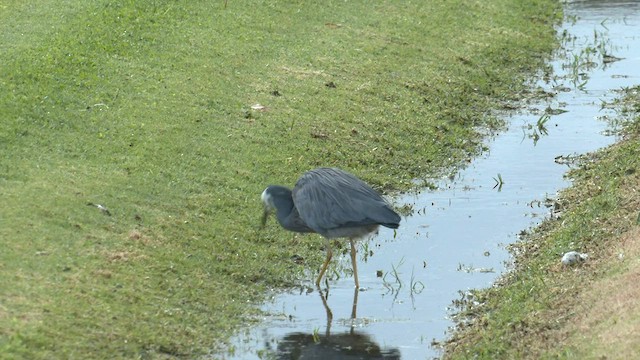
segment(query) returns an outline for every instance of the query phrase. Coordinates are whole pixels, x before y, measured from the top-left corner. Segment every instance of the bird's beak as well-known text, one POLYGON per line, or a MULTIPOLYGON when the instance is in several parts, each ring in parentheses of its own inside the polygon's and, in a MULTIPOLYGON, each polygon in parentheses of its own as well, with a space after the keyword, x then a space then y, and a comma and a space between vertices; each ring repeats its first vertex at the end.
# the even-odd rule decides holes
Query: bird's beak
POLYGON ((265 206, 261 221, 261 227, 259 228, 263 229, 265 227, 268 217, 270 213, 270 209, 269 208, 265 206))

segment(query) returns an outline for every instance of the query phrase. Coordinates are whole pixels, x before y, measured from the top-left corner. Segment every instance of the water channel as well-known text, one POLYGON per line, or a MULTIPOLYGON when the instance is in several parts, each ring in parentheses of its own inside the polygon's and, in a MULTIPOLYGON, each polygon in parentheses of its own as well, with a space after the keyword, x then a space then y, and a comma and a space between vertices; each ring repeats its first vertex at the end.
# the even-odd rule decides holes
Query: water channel
MULTIPOLYGON (((554 75, 536 83, 540 88, 557 96, 526 105, 526 110, 507 117, 508 129, 487 141, 485 152, 451 177, 437 181, 437 190, 429 190, 395 199, 396 204, 409 204, 414 210, 413 215, 404 218, 396 234, 386 228, 359 249, 358 279, 364 291, 354 292, 352 276, 332 276, 328 292, 319 293, 312 284, 313 274, 299 291, 275 294, 262 308, 267 315, 257 326, 234 337, 228 354, 215 354, 213 358, 234 359, 333 359, 375 359, 390 358, 421 359, 438 357, 439 351, 431 345, 432 340, 443 341, 452 325, 450 304, 468 289, 488 287, 508 268, 510 256, 505 246, 518 240, 518 233, 537 224, 550 213, 544 201, 571 184, 563 177, 568 167, 556 157, 587 153, 612 143, 617 139, 611 135, 611 120, 617 115, 604 105, 616 97, 614 90, 640 83, 640 1, 587 0, 565 2, 565 23, 557 30, 565 45, 552 63, 554 75), (352 307, 356 295, 357 309, 352 307), (358 315, 352 319, 354 309, 358 315), (503 184, 497 187, 500 177, 503 184)), ((340 261, 350 270, 350 260, 347 253, 340 261)))

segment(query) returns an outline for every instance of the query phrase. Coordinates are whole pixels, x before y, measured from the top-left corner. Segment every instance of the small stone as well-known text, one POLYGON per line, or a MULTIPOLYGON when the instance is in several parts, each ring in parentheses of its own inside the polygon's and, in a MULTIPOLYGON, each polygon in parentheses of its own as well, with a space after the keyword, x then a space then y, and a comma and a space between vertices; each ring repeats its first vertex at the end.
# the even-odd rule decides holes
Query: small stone
POLYGON ((562 258, 561 260, 562 264, 568 266, 583 262, 587 260, 588 258, 588 254, 584 253, 580 253, 576 251, 570 251, 566 253, 565 253, 562 258))

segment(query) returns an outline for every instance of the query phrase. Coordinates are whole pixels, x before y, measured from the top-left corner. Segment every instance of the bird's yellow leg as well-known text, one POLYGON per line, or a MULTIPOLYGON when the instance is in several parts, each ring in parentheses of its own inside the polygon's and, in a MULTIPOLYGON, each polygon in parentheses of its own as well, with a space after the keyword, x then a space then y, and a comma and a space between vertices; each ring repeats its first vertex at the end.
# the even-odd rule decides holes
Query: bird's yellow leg
MULTIPOLYGON (((357 315, 357 308, 358 298, 359 288, 356 287, 354 290, 354 295, 352 309, 351 320, 354 320, 356 319, 357 315)), ((353 321, 352 322, 352 331, 355 324, 353 321)))
POLYGON ((356 254, 355 241, 354 239, 350 239, 351 247, 351 257, 353 270, 355 283, 355 288, 359 290, 359 284, 357 270, 356 254))
POLYGON ((332 257, 332 251, 330 245, 329 240, 326 240, 327 257, 322 267, 318 277, 316 281, 316 285, 319 287, 320 286, 320 282, 325 272, 332 257))

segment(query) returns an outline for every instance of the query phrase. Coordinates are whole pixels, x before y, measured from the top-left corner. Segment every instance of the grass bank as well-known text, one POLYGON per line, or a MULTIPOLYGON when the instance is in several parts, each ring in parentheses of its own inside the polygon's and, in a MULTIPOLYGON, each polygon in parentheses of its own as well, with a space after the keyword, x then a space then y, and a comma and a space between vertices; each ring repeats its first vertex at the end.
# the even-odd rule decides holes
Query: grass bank
POLYGON ((332 1, 316 3, 231 1, 170 1, 43 0, 36 3, 11 0, 0 3, 0 351, 7 358, 154 358, 164 356, 193 356, 207 352, 255 313, 265 290, 298 282, 304 268, 317 269, 324 255, 315 236, 293 237, 274 226, 259 235, 256 230, 260 215, 259 194, 268 183, 293 184, 300 173, 316 166, 337 166, 350 170, 385 191, 408 189, 414 179, 424 179, 469 157, 480 149, 482 130, 500 125, 489 114, 498 104, 518 97, 529 74, 542 66, 555 41, 552 25, 558 19, 559 5, 553 0, 513 1, 382 2, 332 1), (289 260, 295 254, 307 259, 303 266, 289 260))
POLYGON ((601 358, 625 359, 638 358, 640 347, 637 335, 640 331, 640 307, 637 302, 640 291, 637 283, 640 276, 640 192, 640 92, 640 87, 626 89, 619 105, 625 120, 622 141, 601 151, 583 157, 578 168, 568 174, 575 181, 572 187, 562 192, 556 207, 561 211, 560 217, 546 221, 515 248, 516 268, 495 287, 474 293, 470 307, 464 311, 468 321, 445 347, 447 358, 480 358, 484 359, 507 358, 564 358, 568 359, 601 358), (559 264, 562 254, 571 250, 577 250, 590 255, 587 261, 575 267, 566 267, 559 264))

